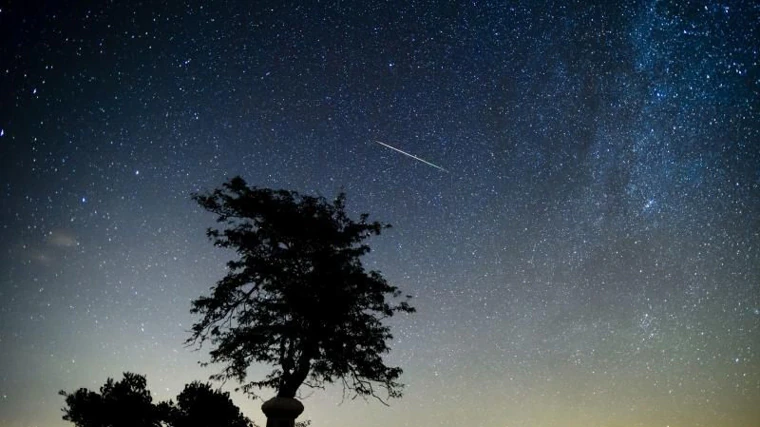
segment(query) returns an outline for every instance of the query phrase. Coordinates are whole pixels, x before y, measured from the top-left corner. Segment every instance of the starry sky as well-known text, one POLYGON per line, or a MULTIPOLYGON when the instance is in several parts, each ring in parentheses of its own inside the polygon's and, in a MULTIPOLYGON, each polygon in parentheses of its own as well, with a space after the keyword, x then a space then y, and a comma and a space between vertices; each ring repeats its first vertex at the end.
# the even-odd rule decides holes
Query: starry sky
MULTIPOLYGON (((232 176, 242 175, 250 184, 332 197, 344 188, 351 212, 391 223, 394 227, 375 239, 364 263, 413 296, 419 313, 393 318, 394 341, 387 362, 404 367, 405 396, 386 407, 376 402, 342 401, 340 388, 304 392, 305 414, 313 425, 534 427, 538 426, 757 427, 760 410, 760 6, 751 1, 349 1, 176 2, 4 2, 0 16, 0 425, 11 427, 63 427, 59 389, 96 388, 125 370, 145 374, 155 399, 175 397, 185 384, 218 371, 198 366, 208 355, 183 346, 192 321, 189 304, 222 277, 230 254, 213 247, 203 234, 215 218, 192 203, 190 193, 213 189, 232 176), (379 141, 426 160, 444 171, 381 145, 379 141)), ((234 400, 251 419, 264 426, 259 402, 234 393, 234 400)))

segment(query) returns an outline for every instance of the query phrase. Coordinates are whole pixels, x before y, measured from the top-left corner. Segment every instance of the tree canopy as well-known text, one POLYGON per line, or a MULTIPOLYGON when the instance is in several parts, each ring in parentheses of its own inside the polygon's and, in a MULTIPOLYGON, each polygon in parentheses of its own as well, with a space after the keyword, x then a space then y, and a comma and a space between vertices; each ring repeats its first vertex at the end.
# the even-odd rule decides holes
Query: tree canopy
POLYGON ((127 372, 125 372, 123 380, 116 382, 110 377, 100 389, 100 393, 81 388, 70 394, 60 390, 59 395, 64 396, 67 407, 63 408, 65 414, 62 419, 72 422, 78 427, 160 427, 161 416, 157 407, 152 402, 151 394, 146 388, 146 380, 144 376, 127 372))
POLYGON ((182 392, 178 395, 176 404, 170 401, 164 408, 164 412, 168 414, 167 418, 171 427, 206 427, 210 426, 231 427, 252 427, 253 423, 241 413, 240 409, 230 399, 229 393, 214 389, 210 384, 195 381, 186 385, 182 392))
POLYGON ((228 261, 228 273, 211 288, 211 293, 193 301, 191 312, 200 315, 200 320, 194 324, 188 343, 201 345, 205 342, 211 343, 210 362, 223 364, 224 369, 213 378, 238 380, 244 391, 253 394, 253 388, 274 388, 279 397, 294 397, 301 385, 320 387, 340 380, 345 389, 358 395, 379 397, 376 387, 384 388, 388 397, 399 397, 403 386, 397 381, 402 372, 401 368, 386 366, 382 356, 389 351, 390 328, 382 322, 396 313, 415 311, 397 287, 390 285, 379 272, 365 270, 360 258, 371 250, 364 240, 391 226, 376 221, 370 222, 368 214, 362 214, 357 221, 350 219, 345 209, 346 195, 342 192, 333 202, 291 191, 251 187, 239 176, 210 193, 193 195, 193 199, 208 211, 216 215, 222 229, 209 228, 207 234, 216 246, 234 250, 238 258, 228 261), (261 363, 274 367, 265 378, 247 381, 247 370, 252 363, 261 363))
POLYGON ((81 388, 73 393, 59 392, 65 399, 64 420, 72 422, 76 427, 160 427, 166 425, 173 427, 205 427, 213 425, 219 427, 256 427, 253 423, 241 413, 239 409, 231 400, 228 393, 213 389, 209 384, 194 382, 186 385, 184 389, 177 397, 177 404, 171 401, 154 404, 152 397, 146 386, 146 378, 142 375, 126 372, 122 380, 116 382, 110 377, 100 389, 100 393, 81 388))

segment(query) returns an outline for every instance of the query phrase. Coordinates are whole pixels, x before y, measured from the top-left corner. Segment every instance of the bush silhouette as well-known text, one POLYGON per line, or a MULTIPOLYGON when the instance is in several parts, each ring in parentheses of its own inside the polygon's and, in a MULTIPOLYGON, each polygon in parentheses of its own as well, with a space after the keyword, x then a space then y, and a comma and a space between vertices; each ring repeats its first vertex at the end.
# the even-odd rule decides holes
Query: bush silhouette
POLYGON ((70 394, 64 391, 58 393, 65 397, 64 420, 72 422, 78 427, 159 427, 166 425, 173 427, 255 427, 254 423, 244 416, 230 398, 229 393, 214 389, 208 384, 201 383, 196 381, 186 385, 184 389, 177 397, 177 404, 171 401, 154 404, 150 393, 146 387, 146 378, 142 375, 126 372, 121 381, 116 382, 110 377, 100 389, 100 393, 81 388, 70 394))

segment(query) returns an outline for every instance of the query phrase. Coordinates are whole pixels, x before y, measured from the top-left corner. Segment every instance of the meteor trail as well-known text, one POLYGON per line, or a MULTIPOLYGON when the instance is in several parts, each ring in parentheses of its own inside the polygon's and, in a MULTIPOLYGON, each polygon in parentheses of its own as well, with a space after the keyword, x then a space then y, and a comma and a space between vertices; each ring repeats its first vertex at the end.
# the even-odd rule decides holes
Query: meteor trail
POLYGON ((394 147, 388 144, 382 142, 376 139, 374 142, 398 152, 412 158, 425 164, 440 170, 446 173, 449 173, 449 171, 439 166, 425 160, 416 156, 394 147))

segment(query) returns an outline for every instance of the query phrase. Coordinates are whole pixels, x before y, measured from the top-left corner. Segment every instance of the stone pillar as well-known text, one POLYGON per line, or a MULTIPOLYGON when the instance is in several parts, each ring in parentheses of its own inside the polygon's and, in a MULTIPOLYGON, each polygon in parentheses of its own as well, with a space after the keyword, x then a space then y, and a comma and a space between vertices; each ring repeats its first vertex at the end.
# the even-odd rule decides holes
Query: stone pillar
POLYGON ((294 427, 296 418, 303 412, 304 408, 301 402, 293 398, 275 397, 265 402, 264 402, 261 408, 267 418, 267 422, 266 427, 294 427))

